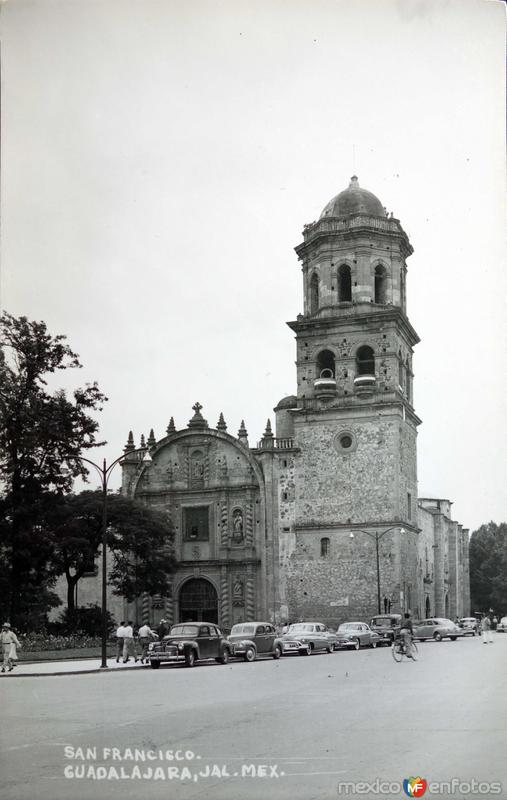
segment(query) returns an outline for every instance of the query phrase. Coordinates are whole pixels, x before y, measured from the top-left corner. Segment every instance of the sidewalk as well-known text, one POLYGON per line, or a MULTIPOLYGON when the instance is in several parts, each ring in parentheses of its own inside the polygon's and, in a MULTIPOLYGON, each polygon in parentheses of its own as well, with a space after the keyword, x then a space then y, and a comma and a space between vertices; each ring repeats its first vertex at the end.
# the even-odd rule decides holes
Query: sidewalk
POLYGON ((136 664, 132 659, 125 665, 121 660, 118 664, 115 658, 107 658, 108 669, 101 670, 101 658, 93 659, 65 661, 47 661, 35 663, 30 663, 18 662, 11 672, 0 673, 0 679, 4 679, 16 677, 44 676, 106 672, 119 670, 142 669, 149 668, 149 665, 142 665, 139 660, 136 664))

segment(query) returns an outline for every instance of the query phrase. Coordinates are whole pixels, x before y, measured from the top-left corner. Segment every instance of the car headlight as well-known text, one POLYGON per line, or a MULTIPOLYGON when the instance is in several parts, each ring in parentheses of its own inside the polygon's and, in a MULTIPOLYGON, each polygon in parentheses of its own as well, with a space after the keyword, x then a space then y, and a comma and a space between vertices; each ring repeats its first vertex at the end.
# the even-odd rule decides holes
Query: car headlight
POLYGON ((148 646, 148 651, 152 651, 154 648, 154 644, 152 643, 151 642, 148 646))
POLYGON ((305 637, 304 637, 300 639, 300 642, 303 643, 307 643, 308 641, 309 640, 305 637))
POLYGON ((178 646, 178 650, 181 651, 185 648, 184 647, 183 643, 179 643, 178 646))

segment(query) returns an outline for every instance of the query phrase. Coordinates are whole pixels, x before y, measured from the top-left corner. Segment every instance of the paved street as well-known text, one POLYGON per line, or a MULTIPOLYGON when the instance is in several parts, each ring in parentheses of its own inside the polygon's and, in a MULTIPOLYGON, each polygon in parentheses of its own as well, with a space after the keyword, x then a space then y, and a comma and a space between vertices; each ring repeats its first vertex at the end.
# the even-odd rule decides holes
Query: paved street
MULTIPOLYGON (((429 781, 460 780, 502 781, 504 788, 498 797, 507 798, 507 636, 497 636, 494 645, 483 645, 480 638, 419 644, 420 661, 395 664, 387 648, 232 664, 133 670, 79 675, 0 680, 2 799, 7 800, 87 798, 182 798, 186 800, 256 800, 261 798, 315 800, 336 799, 338 781, 399 781, 418 774, 429 781), (71 776, 90 769, 95 778, 64 778, 64 768, 71 776), (102 780, 100 767, 116 768, 102 780), (182 761, 176 760, 177 751, 190 751, 182 761)), ((398 797, 402 794, 357 794, 363 797, 398 797)))

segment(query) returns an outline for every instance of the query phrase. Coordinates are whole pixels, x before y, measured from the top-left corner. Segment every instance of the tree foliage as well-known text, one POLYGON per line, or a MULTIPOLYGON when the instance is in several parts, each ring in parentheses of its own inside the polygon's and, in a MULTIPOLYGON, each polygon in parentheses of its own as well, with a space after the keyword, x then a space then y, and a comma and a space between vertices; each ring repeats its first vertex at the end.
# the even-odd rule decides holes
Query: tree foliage
POLYGON ((80 367, 79 358, 68 345, 64 336, 50 336, 44 322, 37 322, 5 313, 0 318, 0 478, 2 489, 0 500, 0 613, 20 628, 37 623, 49 608, 59 602, 51 590, 56 577, 51 559, 51 540, 47 537, 44 520, 55 497, 71 490, 73 478, 87 475, 86 466, 71 457, 79 455, 81 451, 98 445, 96 438, 98 423, 89 413, 99 410, 106 399, 95 382, 74 390, 70 399, 64 390, 48 391, 48 378, 58 371, 80 367), (67 460, 68 474, 62 473, 61 466, 67 460))
MULTIPOLYGON (((132 601, 144 591, 164 596, 168 594, 170 574, 174 571, 176 564, 172 547, 172 531, 165 515, 122 495, 107 495, 107 529, 106 533, 109 560, 108 571, 108 580, 115 594, 121 595, 132 601)), ((66 575, 68 589, 68 608, 74 609, 75 585, 91 567, 102 543, 102 529, 103 495, 101 491, 85 491, 79 494, 63 496, 50 512, 45 523, 53 544, 53 560, 55 572, 66 575)))
POLYGON ((498 614, 502 615, 507 614, 507 523, 498 524, 492 522, 483 525, 472 533, 469 547, 470 569, 470 581, 472 605, 473 610, 488 612, 490 607, 498 614))

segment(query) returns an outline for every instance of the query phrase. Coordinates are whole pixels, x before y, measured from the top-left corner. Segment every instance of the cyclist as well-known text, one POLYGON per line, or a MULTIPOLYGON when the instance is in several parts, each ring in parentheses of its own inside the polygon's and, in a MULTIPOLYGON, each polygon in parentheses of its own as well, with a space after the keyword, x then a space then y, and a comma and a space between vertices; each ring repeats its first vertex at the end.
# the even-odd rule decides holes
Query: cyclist
POLYGON ((410 616, 410 612, 405 612, 403 620, 401 622, 400 637, 403 643, 405 651, 406 656, 413 659, 412 652, 413 625, 410 616))

